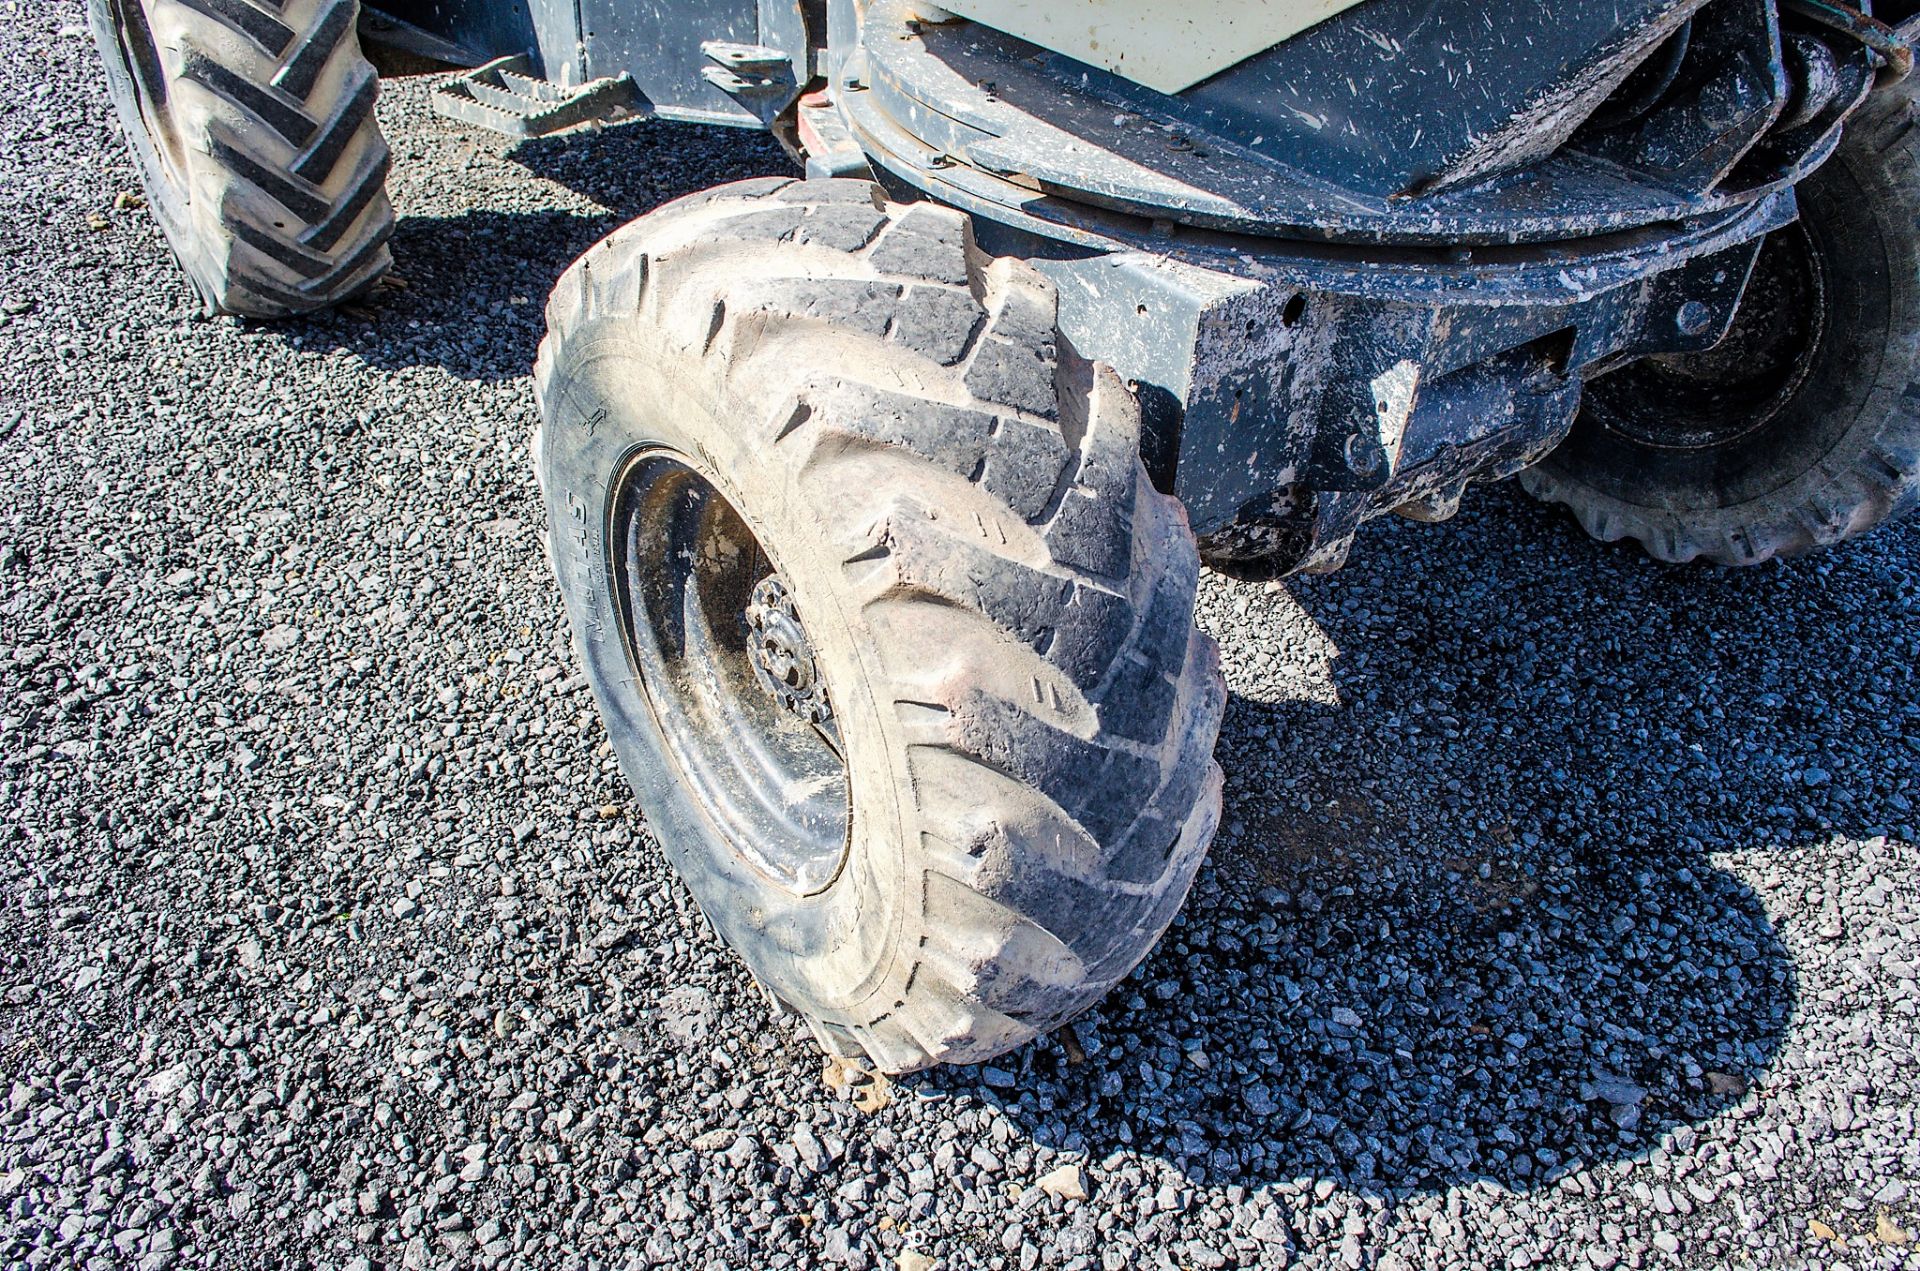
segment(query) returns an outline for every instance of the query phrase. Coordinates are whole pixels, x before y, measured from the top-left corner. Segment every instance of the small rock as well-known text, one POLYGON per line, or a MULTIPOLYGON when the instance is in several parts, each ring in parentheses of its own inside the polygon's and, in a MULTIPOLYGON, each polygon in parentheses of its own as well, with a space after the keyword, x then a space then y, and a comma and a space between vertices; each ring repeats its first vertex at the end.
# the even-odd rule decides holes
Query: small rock
POLYGON ((824 1147, 809 1127, 803 1123, 796 1127, 793 1138, 794 1147, 802 1164, 808 1169, 816 1172, 823 1169, 828 1163, 828 1157, 824 1147))
POLYGON ((1645 1101, 1648 1091, 1627 1079, 1611 1073, 1602 1072, 1590 1081, 1581 1084, 1580 1095, 1583 1101, 1603 1100, 1616 1107, 1637 1106, 1645 1101))
POLYGON ((1068 1200, 1086 1200, 1089 1195, 1085 1173, 1079 1165, 1069 1164, 1056 1169, 1038 1179, 1036 1185, 1044 1193, 1068 1200))
POLYGON ((1717 1096, 1737 1096, 1744 1095, 1749 1085, 1745 1078, 1738 1075, 1715 1071, 1710 1071, 1704 1074, 1710 1092, 1717 1096))
POLYGON ((186 1085, 189 1075, 189 1066, 184 1060, 151 1075, 146 1082, 147 1091, 156 1098, 168 1098, 175 1094, 186 1085))

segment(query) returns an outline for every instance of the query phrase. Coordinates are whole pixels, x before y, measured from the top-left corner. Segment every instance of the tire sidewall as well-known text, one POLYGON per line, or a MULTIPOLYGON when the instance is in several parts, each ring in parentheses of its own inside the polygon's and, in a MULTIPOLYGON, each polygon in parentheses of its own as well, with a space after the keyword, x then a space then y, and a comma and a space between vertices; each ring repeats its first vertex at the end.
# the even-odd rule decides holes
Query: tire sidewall
MULTIPOLYGON (((117 9, 142 0, 89 0, 89 21, 106 76, 109 97, 133 157, 136 171, 155 219, 207 312, 215 311, 216 297, 206 280, 218 271, 206 258, 205 246, 193 229, 191 171, 175 173, 162 158, 152 132, 154 125, 140 106, 141 94, 132 67, 128 64, 117 9)), ((183 155, 191 162, 192 151, 182 144, 183 155)))
POLYGON ((885 677, 848 590, 838 536, 757 428, 779 406, 778 393, 742 391, 742 375, 718 376, 697 351, 674 348, 649 324, 592 323, 559 342, 544 398, 549 422, 540 435, 551 549, 578 649, 623 770, 639 795, 654 835, 716 929, 778 997, 811 1013, 859 1022, 880 997, 891 1003, 913 958, 898 956, 915 896, 911 852, 919 844, 904 750, 890 702, 876 701, 871 688, 885 677), (689 791, 626 645, 612 572, 615 483, 633 456, 650 449, 668 449, 692 460, 741 516, 796 596, 840 724, 850 772, 850 843, 840 873, 824 891, 802 898, 778 885, 741 856, 689 791))

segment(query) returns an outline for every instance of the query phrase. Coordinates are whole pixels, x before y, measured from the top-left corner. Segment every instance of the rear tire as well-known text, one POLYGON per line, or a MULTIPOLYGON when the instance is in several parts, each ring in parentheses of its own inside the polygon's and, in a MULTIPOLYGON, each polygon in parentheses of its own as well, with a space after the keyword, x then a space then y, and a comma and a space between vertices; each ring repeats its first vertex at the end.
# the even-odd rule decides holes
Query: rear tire
POLYGON ((935 205, 882 205, 865 182, 768 180, 731 186, 669 205, 620 230, 580 259, 557 284, 535 378, 544 422, 535 452, 552 524, 550 548, 587 676, 651 829, 712 923, 774 996, 809 1019, 825 1048, 894 1072, 990 1058, 1076 1015, 1142 960, 1181 904, 1218 820, 1220 775, 1211 755, 1225 700, 1214 644, 1191 624, 1198 556, 1179 503, 1154 491, 1138 460, 1138 406, 1111 370, 1077 358, 1056 333, 1053 288, 1026 265, 977 253, 964 215, 935 205))
POLYGON ((1852 123, 1835 157, 1800 185, 1802 220, 1768 239, 1730 336, 1712 351, 1633 363, 1592 382, 1570 438, 1519 479, 1530 495, 1567 506, 1591 535, 1602 540, 1637 539, 1658 560, 1750 565, 1839 543, 1912 510, 1920 496, 1920 263, 1920 129, 1915 128, 1915 88, 1910 81, 1876 95, 1852 123))
POLYGON ((388 267, 393 215, 384 190, 390 155, 373 112, 379 82, 357 39, 358 0, 90 0, 90 16, 114 103, 154 214, 207 311, 274 319, 324 308, 368 289, 388 267))

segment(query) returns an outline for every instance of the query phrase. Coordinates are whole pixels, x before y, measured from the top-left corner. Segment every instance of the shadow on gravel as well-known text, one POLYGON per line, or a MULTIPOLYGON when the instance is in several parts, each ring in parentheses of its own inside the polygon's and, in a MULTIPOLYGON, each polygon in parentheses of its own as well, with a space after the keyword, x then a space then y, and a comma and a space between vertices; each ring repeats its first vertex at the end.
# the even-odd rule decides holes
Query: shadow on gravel
POLYGON ((657 121, 565 136, 530 140, 515 147, 508 157, 539 177, 561 185, 602 206, 622 223, 670 200, 721 184, 755 177, 799 175, 793 163, 770 135, 751 130, 657 121))
POLYGON ((1067 1091, 1051 1111, 1010 1101, 1008 1090, 980 1089, 1052 1147, 1083 1147, 1097 1160, 1122 1147, 1163 1159, 1197 1186, 1326 1181, 1369 1195, 1437 1191, 1483 1179, 1525 1191, 1595 1163, 1647 1154, 1665 1131, 1700 1123, 1735 1103, 1780 1047, 1795 999, 1792 965, 1753 893, 1700 858, 1677 855, 1618 864, 1558 862, 1536 869, 1499 866, 1484 880, 1469 863, 1458 881, 1391 858, 1384 884, 1328 883, 1322 862, 1270 868, 1279 890, 1248 906, 1202 902, 1149 965, 1145 990, 1100 1008, 1101 1052, 1073 1065, 1053 1046, 1034 1056, 1067 1091), (1180 1047, 1127 1045, 1136 1038, 1180 1037, 1180 1047))
POLYGON ((476 210, 449 217, 401 217, 390 247, 405 290, 381 289, 361 304, 273 327, 304 346, 340 347, 384 371, 429 364, 464 379, 496 383, 529 375, 545 328, 546 297, 565 268, 591 245, 622 224, 672 199, 721 183, 792 170, 772 139, 738 130, 644 123, 568 137, 537 139, 516 145, 507 158, 592 200, 606 211, 586 216, 562 210, 476 210))
POLYGON ((1188 909, 1146 965, 1079 1026, 1079 1043, 1033 1047, 1024 1059, 1065 1088, 1043 1106, 1020 1071, 927 1079, 976 1089, 1044 1143, 1101 1157, 1123 1147, 1162 1159, 1198 1186, 1326 1181, 1371 1194, 1401 1195, 1483 1180, 1526 1191, 1586 1165, 1642 1155, 1734 1105, 1780 1050, 1796 1001, 1794 964, 1754 891, 1710 862, 1709 851, 1747 850, 1742 868, 1791 868, 1768 849, 1878 833, 1913 833, 1899 780, 1898 713, 1873 708, 1913 675, 1894 660, 1911 603, 1871 550, 1743 573, 1667 569, 1577 538, 1551 513, 1497 490, 1437 540, 1367 543, 1348 576, 1293 582, 1274 604, 1301 606, 1341 653, 1332 668, 1339 704, 1233 697, 1218 755, 1229 777, 1223 832, 1188 909), (1538 585, 1549 570, 1588 580, 1587 587, 1538 585))
POLYGON ((406 290, 382 290, 365 302, 273 327, 303 348, 339 348, 383 371, 435 365, 462 379, 492 383, 529 376, 545 328, 544 305, 553 284, 571 260, 622 222, 614 216, 580 216, 558 211, 515 213, 478 211, 447 218, 405 218, 399 222, 393 241, 396 274, 405 281, 406 290))

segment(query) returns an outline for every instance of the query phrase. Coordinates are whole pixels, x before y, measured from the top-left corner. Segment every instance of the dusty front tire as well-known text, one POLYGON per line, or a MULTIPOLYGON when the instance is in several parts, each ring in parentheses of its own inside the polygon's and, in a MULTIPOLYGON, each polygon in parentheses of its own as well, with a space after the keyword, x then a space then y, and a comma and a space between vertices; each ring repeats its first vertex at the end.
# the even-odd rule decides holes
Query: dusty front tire
POLYGON ((711 921, 773 995, 808 1018, 827 1049, 895 1072, 991 1057, 1078 1014, 1143 958, 1182 902, 1218 819, 1219 774, 1211 754, 1225 699, 1214 646, 1191 625, 1197 554, 1180 505, 1152 490, 1138 460, 1138 408, 1111 371, 1079 359, 1056 336, 1052 287, 1024 265, 979 256, 962 215, 933 205, 880 205, 862 182, 773 180, 731 186, 656 210, 589 251, 557 285, 536 378, 544 423, 536 454, 551 520, 551 551, 587 676, 652 831, 711 921))
POLYGON ((90 0, 90 16, 114 103, 155 216, 207 311, 275 319, 323 308, 366 290, 388 268, 393 215, 384 190, 390 155, 372 111, 379 84, 356 39, 358 0, 90 0))
POLYGON ((1920 130, 1915 127, 1915 87, 1910 82, 1882 92, 1851 122, 1838 153, 1800 186, 1801 220, 1768 238, 1728 339, 1705 353, 1647 359, 1607 374, 1588 386, 1582 411, 1568 440, 1518 479, 1530 494, 1568 507, 1591 535, 1604 540, 1636 539, 1657 559, 1747 565, 1835 544, 1912 510, 1920 494, 1920 243, 1920 130))

